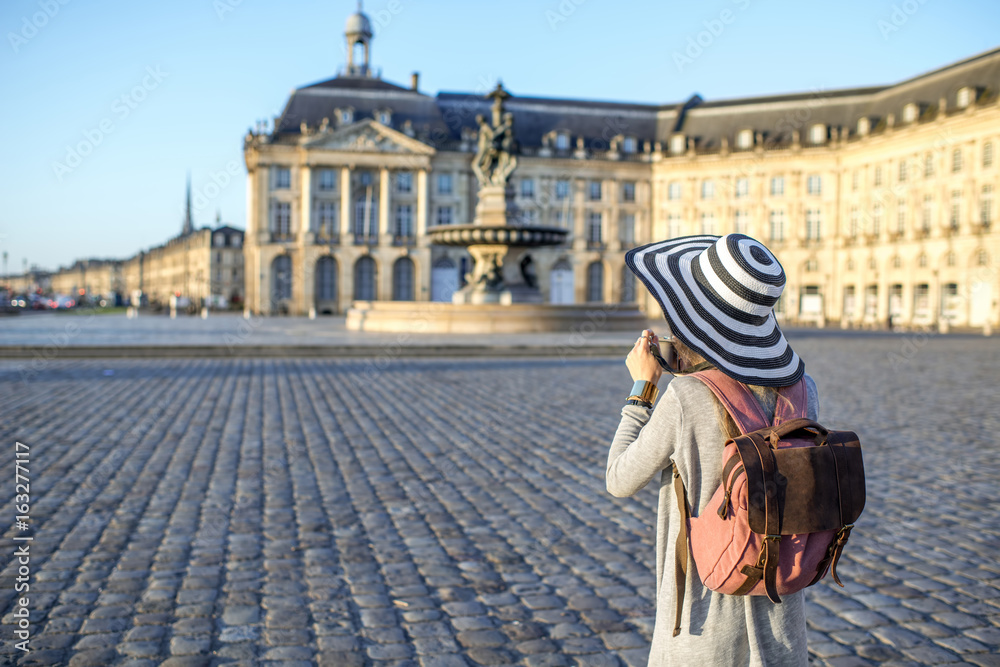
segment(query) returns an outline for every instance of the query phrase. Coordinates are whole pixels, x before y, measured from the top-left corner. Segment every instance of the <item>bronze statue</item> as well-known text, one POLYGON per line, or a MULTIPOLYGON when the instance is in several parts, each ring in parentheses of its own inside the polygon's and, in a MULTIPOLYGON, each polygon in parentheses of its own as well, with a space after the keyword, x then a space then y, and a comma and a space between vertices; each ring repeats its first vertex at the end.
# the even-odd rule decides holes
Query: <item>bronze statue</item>
POLYGON ((503 100, 510 96, 498 82, 497 88, 488 95, 493 99, 491 124, 481 114, 476 116, 479 132, 476 157, 473 162, 473 170, 481 186, 505 186, 517 163, 516 148, 513 132, 513 113, 503 111, 503 100))

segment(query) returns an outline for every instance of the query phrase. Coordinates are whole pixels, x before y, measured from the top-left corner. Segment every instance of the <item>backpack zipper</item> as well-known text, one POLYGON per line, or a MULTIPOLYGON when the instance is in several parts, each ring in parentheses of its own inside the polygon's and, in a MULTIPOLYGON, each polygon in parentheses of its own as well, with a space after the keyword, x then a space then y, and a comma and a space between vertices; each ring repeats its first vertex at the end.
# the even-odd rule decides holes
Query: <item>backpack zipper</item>
POLYGON ((741 463, 734 471, 730 479, 730 482, 726 491, 723 502, 718 511, 719 517, 725 519, 730 501, 734 485, 736 480, 745 469, 741 463))

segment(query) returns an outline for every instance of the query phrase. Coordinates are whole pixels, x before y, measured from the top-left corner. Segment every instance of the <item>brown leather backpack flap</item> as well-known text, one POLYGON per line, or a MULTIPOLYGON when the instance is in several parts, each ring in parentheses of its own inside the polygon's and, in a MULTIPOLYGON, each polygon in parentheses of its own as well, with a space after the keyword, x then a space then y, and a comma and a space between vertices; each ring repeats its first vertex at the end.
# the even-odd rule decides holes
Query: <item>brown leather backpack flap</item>
POLYGON ((735 441, 747 473, 748 515, 750 529, 757 534, 797 534, 836 530, 855 521, 865 505, 864 477, 860 446, 855 434, 842 431, 831 431, 824 445, 772 449, 775 471, 772 475, 765 472, 770 466, 761 461, 760 448, 753 443, 755 439, 767 443, 761 431, 742 436, 735 441), (778 526, 766 526, 767 503, 776 503, 778 526))

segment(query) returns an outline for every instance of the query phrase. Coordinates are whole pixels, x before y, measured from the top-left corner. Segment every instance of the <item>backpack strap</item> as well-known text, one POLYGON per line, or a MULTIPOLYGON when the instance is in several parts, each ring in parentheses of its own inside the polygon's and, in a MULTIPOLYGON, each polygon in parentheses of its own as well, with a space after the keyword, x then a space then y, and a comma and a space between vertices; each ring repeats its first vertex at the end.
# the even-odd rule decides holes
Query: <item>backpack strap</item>
POLYGON ((736 424, 744 434, 768 426, 770 423, 759 402, 746 385, 730 377, 717 369, 711 369, 690 374, 703 382, 714 394, 733 418, 736 424))
POLYGON ((777 426, 782 423, 798 418, 803 418, 807 417, 808 401, 806 382, 804 376, 796 384, 786 387, 781 387, 778 392, 779 398, 775 410, 773 425, 777 426))
POLYGON ((688 519, 690 515, 683 483, 675 464, 673 475, 675 492, 679 509, 681 513, 681 520, 675 550, 675 574, 676 596, 675 625, 672 636, 677 636, 680 632, 681 617, 686 587, 686 579, 688 560, 688 519))

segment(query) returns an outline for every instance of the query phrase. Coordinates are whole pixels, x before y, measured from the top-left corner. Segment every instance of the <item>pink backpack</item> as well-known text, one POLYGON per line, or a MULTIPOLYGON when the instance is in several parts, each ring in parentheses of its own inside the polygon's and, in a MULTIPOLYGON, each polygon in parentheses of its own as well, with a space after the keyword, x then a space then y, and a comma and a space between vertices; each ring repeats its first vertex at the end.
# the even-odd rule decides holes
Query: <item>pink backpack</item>
POLYGON ((774 420, 770 424, 759 402, 747 386, 714 369, 691 374, 706 384, 724 405, 743 435, 725 442, 720 484, 702 515, 691 518, 683 484, 675 468, 674 479, 679 508, 684 518, 676 547, 677 606, 674 635, 679 634, 687 565, 688 543, 700 580, 710 590, 733 595, 766 595, 777 604, 781 595, 794 593, 818 582, 830 570, 835 581, 842 586, 835 567, 866 499, 862 457, 857 435, 849 431, 831 431, 805 417, 807 406, 805 379, 780 389, 774 420))

